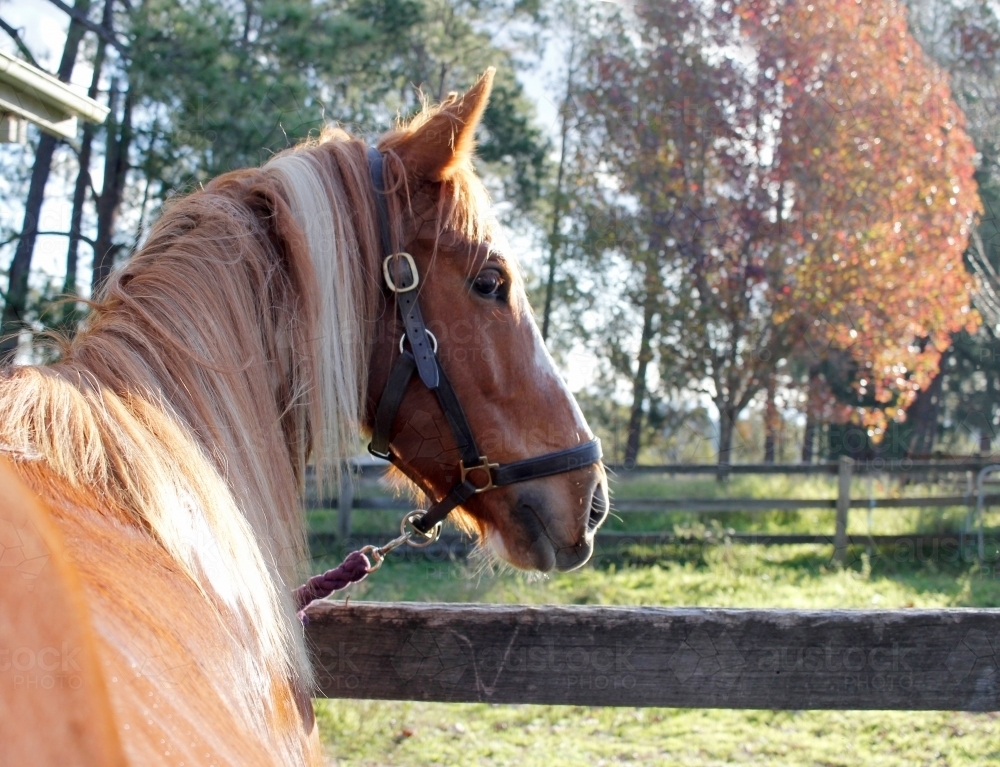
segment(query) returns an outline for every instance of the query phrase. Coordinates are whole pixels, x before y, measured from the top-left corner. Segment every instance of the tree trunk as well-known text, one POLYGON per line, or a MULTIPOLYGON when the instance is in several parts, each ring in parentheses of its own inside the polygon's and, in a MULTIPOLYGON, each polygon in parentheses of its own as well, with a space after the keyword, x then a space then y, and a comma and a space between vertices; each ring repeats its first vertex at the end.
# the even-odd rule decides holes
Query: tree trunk
POLYGON ((778 432, 780 428, 780 417, 775 402, 775 386, 774 375, 768 377, 764 422, 765 431, 764 452, 764 462, 770 464, 775 463, 775 450, 778 432))
POLYGON ((980 432, 979 449, 979 453, 984 456, 990 455, 992 451, 992 443, 995 436, 995 430, 993 426, 992 413, 992 403, 997 402, 995 380, 988 370, 986 372, 986 402, 988 403, 983 414, 983 426, 980 432))
MULTIPOLYGON (((66 271, 62 293, 67 296, 78 296, 77 281, 79 245, 82 238, 82 220, 87 191, 91 184, 90 166, 95 127, 88 122, 83 125, 81 144, 78 159, 79 169, 74 189, 73 201, 66 261, 66 271)), ((88 90, 88 98, 96 99, 107 48, 106 42, 102 38, 98 41, 91 84, 88 90)), ((68 328, 74 323, 76 316, 76 303, 67 303, 62 314, 62 325, 68 328)), ((107 30, 112 28, 113 0, 105 0, 102 24, 107 30)))
POLYGON ((554 202, 552 226, 549 239, 550 252, 547 271, 546 288, 541 331, 543 340, 547 341, 550 329, 550 320, 554 295, 556 269, 561 245, 561 231, 563 200, 563 188, 567 155, 567 146, 569 127, 569 115, 573 94, 574 61, 576 44, 574 33, 567 72, 566 92, 561 111, 561 143, 554 202))
MULTIPOLYGON (((37 148, 25 206, 22 228, 9 271, 8 289, 0 327, 0 362, 17 350, 18 335, 26 320, 28 281, 46 184, 50 173, 52 158, 58 139, 43 133, 40 138, 37 148)), ((71 20, 57 76, 62 82, 70 82, 80 44, 85 30, 83 26, 71 20)), ((76 0, 74 8, 82 13, 88 13, 91 0, 76 0)))
POLYGON ((717 406, 719 411, 719 440, 718 467, 717 478, 720 482, 726 480, 729 474, 729 468, 732 463, 732 446, 738 412, 732 407, 727 405, 717 406))
POLYGON ((819 372, 816 367, 811 367, 809 371, 806 411, 806 420, 801 457, 801 462, 807 464, 812 463, 814 455, 814 450, 818 429, 817 417, 818 413, 818 401, 819 372))
POLYGON ((112 83, 109 99, 110 112, 107 133, 107 147, 105 161, 104 181, 101 193, 97 199, 97 212, 98 228, 95 240, 92 280, 92 297, 96 297, 112 269, 118 247, 113 241, 116 220, 123 195, 125 182, 129 166, 128 154, 132 138, 131 114, 132 108, 130 91, 125 93, 121 124, 115 124, 118 101, 117 85, 112 83))
POLYGON ((906 421, 915 425, 906 447, 906 456, 913 459, 928 459, 933 451, 937 428, 943 384, 947 362, 947 353, 942 359, 939 371, 926 389, 920 391, 906 412, 906 421))
POLYGON ((641 435, 644 411, 644 405, 647 393, 647 371, 652 358, 653 325, 655 317, 656 300, 654 271, 655 263, 647 262, 646 292, 644 303, 642 332, 635 376, 633 380, 633 400, 628 427, 624 461, 630 466, 635 464, 641 445, 641 435))

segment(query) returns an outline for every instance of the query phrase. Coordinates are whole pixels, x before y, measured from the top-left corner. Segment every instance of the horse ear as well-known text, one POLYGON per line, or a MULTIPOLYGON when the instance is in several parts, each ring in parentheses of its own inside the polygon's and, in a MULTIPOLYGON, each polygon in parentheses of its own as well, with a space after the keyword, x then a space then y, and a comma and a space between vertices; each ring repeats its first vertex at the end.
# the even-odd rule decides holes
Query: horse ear
POLYGON ((473 87, 462 96, 453 93, 435 110, 424 117, 418 117, 410 132, 396 151, 411 177, 434 182, 447 181, 453 170, 470 161, 475 150, 475 132, 488 105, 496 70, 491 67, 484 73, 473 87))

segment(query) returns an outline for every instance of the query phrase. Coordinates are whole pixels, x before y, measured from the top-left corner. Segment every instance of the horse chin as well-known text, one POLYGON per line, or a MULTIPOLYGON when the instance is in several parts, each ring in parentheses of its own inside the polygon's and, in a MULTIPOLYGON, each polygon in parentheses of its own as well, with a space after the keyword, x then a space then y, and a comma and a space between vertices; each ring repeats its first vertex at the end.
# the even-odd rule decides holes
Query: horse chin
POLYGON ((493 557, 523 571, 547 573, 554 571, 561 573, 570 572, 581 568, 589 561, 593 553, 593 536, 589 535, 581 542, 573 546, 556 547, 547 535, 535 536, 529 545, 514 547, 508 545, 499 529, 491 528, 484 537, 483 542, 493 557))

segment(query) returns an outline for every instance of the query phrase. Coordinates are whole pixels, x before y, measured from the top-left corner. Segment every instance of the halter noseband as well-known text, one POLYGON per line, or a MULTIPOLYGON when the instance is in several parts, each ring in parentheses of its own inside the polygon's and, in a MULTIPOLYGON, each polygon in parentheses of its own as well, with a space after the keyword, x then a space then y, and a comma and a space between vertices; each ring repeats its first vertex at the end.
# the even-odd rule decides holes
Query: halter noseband
POLYGON ((406 252, 393 253, 384 179, 384 156, 375 148, 369 148, 368 153, 383 255, 383 275, 387 289, 395 295, 406 334, 400 341, 401 353, 394 364, 378 406, 369 450, 372 455, 396 463, 398 459, 391 452, 392 427, 410 381, 415 372, 426 387, 435 393, 453 434, 461 455, 459 464, 460 480, 444 498, 435 503, 427 510, 408 519, 415 531, 429 538, 451 512, 475 495, 498 487, 573 471, 598 462, 603 458, 600 440, 596 439, 572 448, 504 465, 492 463, 477 447, 472 431, 456 394, 437 358, 437 341, 424 322, 418 301, 419 274, 413 257, 406 252), (410 351, 404 349, 404 340, 409 342, 410 351))

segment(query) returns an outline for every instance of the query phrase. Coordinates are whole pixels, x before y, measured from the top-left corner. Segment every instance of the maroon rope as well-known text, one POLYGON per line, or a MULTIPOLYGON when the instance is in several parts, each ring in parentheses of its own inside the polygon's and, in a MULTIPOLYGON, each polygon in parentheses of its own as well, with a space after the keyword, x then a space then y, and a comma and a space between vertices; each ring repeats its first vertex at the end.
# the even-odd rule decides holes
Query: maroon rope
POLYGON ((292 594, 300 620, 304 625, 308 625, 308 619, 305 613, 306 608, 315 601, 325 598, 337 591, 341 590, 354 583, 360 582, 369 574, 371 566, 367 557, 360 551, 355 551, 346 558, 341 565, 336 568, 310 578, 305 584, 294 590, 292 594))

